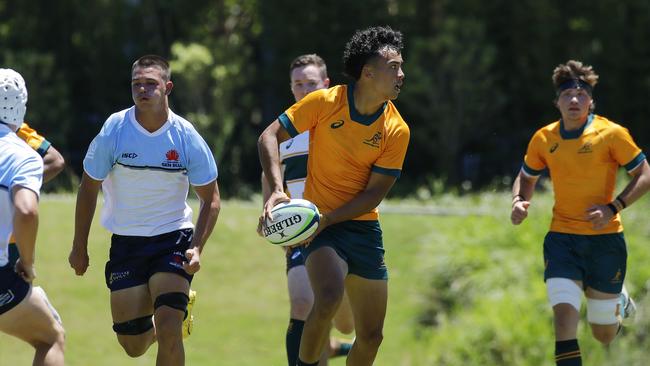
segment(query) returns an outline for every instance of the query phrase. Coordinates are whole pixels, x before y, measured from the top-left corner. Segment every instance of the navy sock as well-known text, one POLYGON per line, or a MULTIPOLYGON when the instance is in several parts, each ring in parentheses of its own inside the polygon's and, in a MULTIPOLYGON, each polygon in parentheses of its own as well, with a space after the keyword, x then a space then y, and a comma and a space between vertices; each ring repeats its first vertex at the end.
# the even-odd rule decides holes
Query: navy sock
POLYGON ((314 363, 308 363, 304 362, 299 359, 298 358, 296 365, 297 366, 317 366, 319 362, 318 361, 314 363))
POLYGON ((560 341, 556 341, 555 352, 555 360, 557 366, 582 366, 581 355, 577 339, 572 339, 570 340, 560 341))
POLYGON ((290 320, 286 335, 286 348, 288 363, 289 366, 295 366, 298 359, 298 355, 300 346, 300 342, 303 330, 304 325, 304 321, 291 318, 290 320))

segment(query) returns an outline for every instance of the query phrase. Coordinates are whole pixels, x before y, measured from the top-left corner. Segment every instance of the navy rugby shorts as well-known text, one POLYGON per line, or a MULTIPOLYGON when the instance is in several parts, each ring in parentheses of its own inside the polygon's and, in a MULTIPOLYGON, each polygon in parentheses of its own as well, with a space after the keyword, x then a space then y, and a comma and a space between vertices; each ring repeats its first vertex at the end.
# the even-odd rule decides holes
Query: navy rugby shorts
POLYGON ((20 303, 27 295, 30 289, 30 284, 23 280, 14 270, 13 265, 8 264, 0 268, 0 315, 10 310, 20 303))
POLYGON ((545 263, 544 280, 554 277, 582 281, 585 289, 589 287, 602 292, 614 294, 620 293, 626 274, 627 251, 623 233, 618 233, 595 235, 583 235, 552 232, 548 232, 544 241, 544 259, 545 263))
POLYGON ((340 257, 348 263, 348 273, 357 275, 366 279, 383 280, 388 280, 388 271, 384 261, 384 252, 382 234, 379 222, 375 220, 371 221, 351 220, 335 224, 327 227, 314 238, 310 244, 302 250, 306 261, 309 255, 320 247, 327 246, 333 248, 340 257))
POLYGON ((105 267, 105 279, 107 287, 112 291, 114 291, 146 284, 152 275, 159 272, 168 272, 175 273, 185 278, 191 283, 193 276, 188 274, 182 267, 183 262, 187 262, 185 252, 189 247, 193 233, 193 229, 184 229, 149 237, 112 235, 109 259, 105 267))

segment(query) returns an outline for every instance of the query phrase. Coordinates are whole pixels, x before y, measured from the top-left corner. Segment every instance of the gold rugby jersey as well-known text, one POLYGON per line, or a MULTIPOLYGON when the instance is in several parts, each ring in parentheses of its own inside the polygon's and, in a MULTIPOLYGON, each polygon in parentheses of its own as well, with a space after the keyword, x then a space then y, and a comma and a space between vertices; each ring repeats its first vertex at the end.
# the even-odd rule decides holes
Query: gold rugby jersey
POLYGON ((617 170, 622 165, 629 172, 635 169, 645 160, 645 156, 633 140, 627 129, 601 116, 591 114, 584 126, 580 130, 566 131, 561 120, 552 123, 538 130, 529 143, 522 170, 528 176, 538 176, 547 168, 552 181, 555 199, 550 231, 586 235, 614 233, 623 231, 620 215, 616 215, 602 230, 595 231, 586 217, 586 210, 591 206, 597 204, 601 205, 609 203, 614 200, 617 170))
MULTIPOLYGON (((331 88, 314 91, 285 111, 278 119, 292 137, 306 131, 310 130, 308 172, 304 195, 305 199, 312 201, 322 212, 327 213, 343 205, 366 188, 371 172, 399 177, 409 142, 410 130, 391 101, 386 102, 374 115, 360 115, 354 106, 353 85, 340 85, 331 88)), ((353 220, 377 220, 379 211, 375 208, 353 220)))
POLYGON ((52 144, 42 136, 38 134, 36 130, 32 129, 26 122, 24 122, 16 132, 17 136, 23 140, 42 157, 45 155, 48 149, 52 144))

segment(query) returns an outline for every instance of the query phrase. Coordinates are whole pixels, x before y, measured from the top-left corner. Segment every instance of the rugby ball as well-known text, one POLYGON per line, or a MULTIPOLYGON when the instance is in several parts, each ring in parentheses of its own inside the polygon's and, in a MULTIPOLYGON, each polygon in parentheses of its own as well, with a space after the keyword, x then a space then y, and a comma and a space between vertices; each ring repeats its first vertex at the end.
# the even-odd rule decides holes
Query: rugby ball
POLYGON ((289 246, 297 244, 311 236, 316 230, 319 224, 320 216, 318 209, 312 202, 302 199, 291 199, 291 200, 274 206, 271 212, 273 220, 267 220, 263 232, 264 237, 272 244, 282 246, 289 246))

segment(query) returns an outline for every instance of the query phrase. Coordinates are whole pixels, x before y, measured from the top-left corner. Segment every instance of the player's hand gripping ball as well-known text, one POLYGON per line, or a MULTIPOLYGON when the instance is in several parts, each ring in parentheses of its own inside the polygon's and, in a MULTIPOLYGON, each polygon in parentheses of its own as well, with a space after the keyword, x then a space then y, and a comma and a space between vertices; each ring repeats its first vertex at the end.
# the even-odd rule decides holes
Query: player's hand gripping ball
POLYGON ((320 216, 318 209, 312 202, 302 199, 292 199, 288 202, 281 203, 273 207, 271 212, 273 220, 267 220, 262 230, 264 237, 272 244, 282 246, 291 246, 299 243, 310 237, 314 233, 318 227, 320 216))

